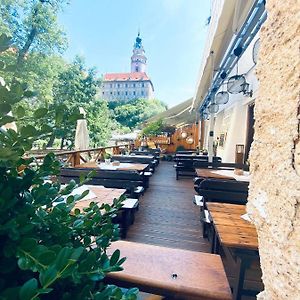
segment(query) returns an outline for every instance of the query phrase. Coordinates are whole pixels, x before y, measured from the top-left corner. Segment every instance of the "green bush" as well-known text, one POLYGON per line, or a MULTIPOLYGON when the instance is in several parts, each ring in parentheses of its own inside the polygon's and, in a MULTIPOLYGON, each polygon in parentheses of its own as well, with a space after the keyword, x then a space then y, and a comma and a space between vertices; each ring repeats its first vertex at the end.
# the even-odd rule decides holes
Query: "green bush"
MULTIPOLYGON (((119 227, 111 222, 122 204, 122 199, 115 199, 112 207, 106 204, 99 207, 93 202, 83 212, 73 208, 76 202, 84 197, 88 192, 75 196, 69 194, 78 186, 73 180, 65 186, 49 180, 54 176, 58 175, 61 165, 56 159, 53 153, 48 154, 40 164, 33 158, 26 157, 25 153, 31 149, 33 143, 52 134, 54 130, 62 126, 64 121, 61 112, 56 111, 54 115, 54 122, 49 127, 47 118, 49 111, 45 108, 39 108, 33 112, 32 125, 19 125, 26 123, 19 122, 18 131, 0 128, 0 284, 0 299, 19 299, 23 300, 36 299, 136 299, 137 290, 133 289, 123 293, 120 288, 104 284, 103 280, 108 272, 123 270, 121 266, 125 259, 120 257, 120 253, 118 249, 109 257, 106 253, 106 249, 119 235, 119 227)), ((33 95, 26 86, 15 80, 10 84, 5 84, 3 78, 0 78, 0 127, 14 121, 19 121, 25 116, 24 109, 20 103, 33 95), (11 110, 15 110, 16 118, 8 114, 11 110)), ((5 50, 9 47, 8 38, 0 36, 0 52, 5 50)), ((79 117, 76 111, 68 116, 75 121, 79 117)), ((81 178, 80 185, 88 181, 91 174, 86 178, 81 178)), ((6 67, 0 63, 2 68, 6 67)))

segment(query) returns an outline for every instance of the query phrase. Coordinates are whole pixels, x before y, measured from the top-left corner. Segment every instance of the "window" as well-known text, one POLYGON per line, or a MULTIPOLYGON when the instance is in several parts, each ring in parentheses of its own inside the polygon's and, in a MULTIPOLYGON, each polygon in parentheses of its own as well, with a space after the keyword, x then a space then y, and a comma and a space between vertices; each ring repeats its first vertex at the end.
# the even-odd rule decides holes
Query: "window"
POLYGON ((125 85, 126 89, 128 86, 127 82, 125 85))
POLYGON ((135 82, 133 85, 134 89, 136 86, 135 82))
POLYGON ((111 95, 114 93, 110 92, 111 95))
POLYGON ((133 91, 133 95, 136 95, 136 93, 137 92, 133 91))
POLYGON ((105 93, 103 90, 102 94, 104 95, 105 93))
POLYGON ((144 83, 142 83, 142 87, 144 87, 144 83))
POLYGON ((117 87, 120 88, 120 84, 118 82, 117 87))
POLYGON ((128 94, 128 92, 126 90, 125 93, 126 97, 128 94))
POLYGON ((141 91, 141 95, 143 96, 144 95, 144 91, 141 91))
POLYGON ((120 95, 120 92, 118 90, 117 94, 120 95))
POLYGON ((110 88, 114 87, 112 86, 114 85, 110 84, 110 88))

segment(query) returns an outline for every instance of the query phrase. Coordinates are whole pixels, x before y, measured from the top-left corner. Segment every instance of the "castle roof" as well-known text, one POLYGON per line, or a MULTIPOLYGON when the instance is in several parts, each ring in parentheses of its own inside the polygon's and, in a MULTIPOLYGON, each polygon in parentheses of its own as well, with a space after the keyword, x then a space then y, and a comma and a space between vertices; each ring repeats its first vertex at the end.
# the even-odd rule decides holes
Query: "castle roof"
POLYGON ((130 81, 149 80, 150 82, 150 79, 145 72, 132 72, 128 73, 108 73, 104 74, 103 82, 104 81, 130 81))

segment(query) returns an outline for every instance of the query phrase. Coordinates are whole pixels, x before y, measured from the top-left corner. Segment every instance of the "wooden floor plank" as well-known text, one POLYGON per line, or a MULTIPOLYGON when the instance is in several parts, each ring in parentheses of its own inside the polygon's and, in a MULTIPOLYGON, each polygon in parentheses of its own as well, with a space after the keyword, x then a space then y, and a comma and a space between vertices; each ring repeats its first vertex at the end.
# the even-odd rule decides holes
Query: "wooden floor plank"
POLYGON ((126 240, 131 241, 150 244, 182 249, 205 252, 210 252, 210 247, 208 241, 202 238, 202 234, 199 216, 199 209, 192 201, 194 197, 193 180, 189 177, 176 180, 176 175, 173 163, 167 162, 161 162, 155 173, 150 180, 150 186, 143 197, 140 200, 140 208, 136 215, 135 224, 129 228, 126 240))

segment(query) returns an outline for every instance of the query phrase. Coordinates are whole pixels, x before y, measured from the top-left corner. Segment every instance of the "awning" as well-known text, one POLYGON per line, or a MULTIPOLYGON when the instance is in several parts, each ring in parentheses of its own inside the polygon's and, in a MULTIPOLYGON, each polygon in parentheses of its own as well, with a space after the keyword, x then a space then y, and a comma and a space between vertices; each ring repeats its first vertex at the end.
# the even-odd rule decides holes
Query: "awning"
POLYGON ((193 98, 191 98, 187 100, 153 117, 147 120, 146 123, 149 123, 157 121, 161 119, 163 120, 165 124, 170 126, 181 127, 187 125, 193 124, 196 120, 196 112, 195 110, 191 111, 190 112, 193 98))
POLYGON ((212 72, 216 71, 227 51, 234 36, 246 20, 249 11, 256 0, 214 0, 212 8, 212 17, 208 34, 206 45, 203 56, 202 63, 200 67, 199 78, 197 82, 195 93, 192 104, 191 109, 198 109, 207 93, 207 92, 211 85, 212 81, 212 72))

